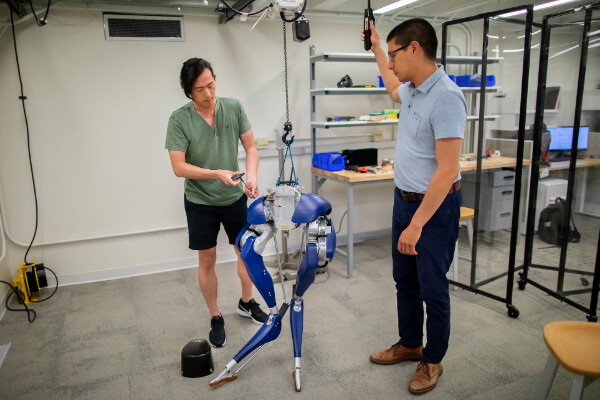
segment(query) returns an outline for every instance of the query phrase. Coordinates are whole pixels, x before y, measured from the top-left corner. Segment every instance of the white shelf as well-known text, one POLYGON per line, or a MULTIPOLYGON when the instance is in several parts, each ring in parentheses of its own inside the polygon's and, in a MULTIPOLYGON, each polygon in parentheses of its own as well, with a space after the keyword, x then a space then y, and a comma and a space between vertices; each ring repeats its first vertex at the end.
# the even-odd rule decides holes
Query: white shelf
POLYGON ((382 120, 380 121, 341 121, 319 122, 311 122, 311 126, 317 128, 324 128, 326 129, 340 127, 362 126, 379 125, 391 125, 399 123, 397 120, 382 120))
MULTIPOLYGON (((366 126, 379 125, 391 125, 398 124, 398 120, 382 120, 380 121, 331 121, 311 122, 311 127, 316 128, 323 128, 325 129, 341 127, 366 126)), ((488 121, 492 121, 500 118, 500 115, 485 115, 484 120, 488 121)), ((467 116, 467 121, 477 121, 479 118, 479 116, 467 116)))
MULTIPOLYGON (((474 92, 479 92, 481 88, 479 87, 460 87, 461 91, 469 93, 474 92)), ((497 92, 502 90, 502 88, 498 86, 494 86, 492 87, 486 87, 486 92, 497 92)))
POLYGON ((348 88, 339 88, 331 88, 311 89, 311 95, 354 95, 377 94, 383 94, 387 93, 385 88, 376 87, 370 88, 363 88, 359 87, 355 88, 352 87, 348 88))
MULTIPOLYGON (((493 121, 501 117, 499 116, 501 115, 484 115, 484 120, 487 121, 493 121)), ((479 116, 467 116, 467 121, 477 121, 479 118, 479 116)))
MULTIPOLYGON (((311 89, 311 95, 315 96, 318 95, 354 95, 377 94, 383 94, 387 93, 385 88, 378 87, 368 88, 357 87, 343 88, 329 88, 311 89)), ((461 90, 466 93, 476 93, 480 91, 480 87, 460 87, 461 90)), ((497 92, 502 89, 498 85, 493 87, 487 87, 485 92, 497 92)))
MULTIPOLYGON (((344 62, 375 62, 375 56, 371 53, 347 53, 327 52, 314 55, 309 58, 312 63, 321 61, 344 62)), ((480 57, 476 56, 447 56, 446 59, 447 64, 467 64, 478 65, 482 63, 480 57)), ((488 64, 497 63, 503 59, 502 57, 489 57, 487 61, 488 64)), ((442 60, 440 56, 435 59, 439 62, 442 60)))

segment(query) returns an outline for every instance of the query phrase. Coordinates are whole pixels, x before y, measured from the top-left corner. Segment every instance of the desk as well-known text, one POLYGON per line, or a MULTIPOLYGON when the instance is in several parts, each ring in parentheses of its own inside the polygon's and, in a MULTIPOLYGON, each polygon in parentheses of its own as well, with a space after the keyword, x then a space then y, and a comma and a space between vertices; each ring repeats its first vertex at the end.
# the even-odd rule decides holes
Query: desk
MULTIPOLYGON (((600 166, 600 159, 596 158, 585 158, 576 160, 576 169, 582 168, 582 174, 577 197, 578 201, 578 204, 576 208, 577 212, 584 214, 589 214, 584 211, 585 205, 585 199, 587 187, 588 169, 589 167, 600 166)), ((549 172, 564 170, 568 170, 570 166, 570 161, 562 161, 558 162, 551 162, 550 166, 543 168, 548 168, 549 172)), ((599 216, 595 214, 590 214, 588 215, 599 216)))
MULTIPOLYGON (((580 159, 576 160, 576 168, 584 168, 589 167, 596 166, 600 165, 600 158, 586 158, 584 159, 580 159)), ((550 171, 569 169, 570 165, 570 161, 562 161, 558 162, 551 162, 550 166, 548 167, 550 171)))
MULTIPOLYGON (((374 173, 361 173, 347 170, 335 171, 325 171, 312 166, 311 170, 313 177, 319 181, 313 188, 314 192, 318 194, 318 189, 325 180, 329 179, 347 184, 348 236, 348 244, 347 252, 338 249, 337 252, 346 256, 347 262, 347 274, 348 278, 352 277, 354 267, 353 262, 354 226, 354 187, 358 185, 381 182, 393 182, 394 177, 393 166, 387 166, 374 173)), ((488 170, 499 169, 505 167, 514 167, 516 164, 516 158, 506 157, 492 157, 482 160, 482 170, 488 170)), ((477 159, 467 161, 460 161, 460 168, 461 172, 477 171, 477 159)), ((531 160, 524 160, 524 165, 529 165, 531 160)))

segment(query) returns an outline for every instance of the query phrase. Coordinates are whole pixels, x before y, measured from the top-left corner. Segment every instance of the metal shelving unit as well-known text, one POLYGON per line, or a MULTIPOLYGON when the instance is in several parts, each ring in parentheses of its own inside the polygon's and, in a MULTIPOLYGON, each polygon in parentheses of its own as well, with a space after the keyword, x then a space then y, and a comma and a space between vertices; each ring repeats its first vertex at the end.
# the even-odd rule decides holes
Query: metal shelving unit
MULTIPOLYGON (((398 120, 383 120, 379 121, 342 121, 320 122, 311 122, 311 127, 316 128, 321 128, 325 129, 343 127, 367 126, 380 125, 394 125, 398 123, 398 120)), ((488 121, 492 121, 500 118, 500 115, 485 115, 484 120, 488 121)), ((480 117, 476 116, 468 116, 467 119, 469 121, 478 121, 480 117)))
MULTIPOLYGON (((311 101, 311 154, 317 153, 316 146, 317 139, 316 134, 317 129, 325 129, 364 126, 386 126, 398 124, 398 120, 366 121, 316 121, 316 97, 323 96, 339 95, 343 96, 352 95, 380 95, 387 94, 386 89, 382 87, 359 87, 343 88, 333 87, 317 88, 315 80, 316 76, 316 62, 359 62, 376 63, 373 53, 350 53, 328 52, 314 54, 314 47, 311 47, 310 63, 311 101)), ((446 56, 445 61, 446 65, 450 64, 465 65, 473 65, 475 68, 482 63, 482 58, 478 56, 446 56)), ((464 94, 473 97, 480 93, 481 87, 460 87, 464 94)), ((488 57, 485 63, 490 64, 498 63, 504 59, 500 57, 488 57)), ((468 115, 467 119, 472 125, 481 120, 479 115, 468 115)), ((494 93, 501 90, 500 86, 485 87, 485 93, 494 93)), ((485 115, 482 120, 491 121, 498 119, 500 115, 485 115)), ((313 192, 317 187, 316 177, 312 178, 313 192)), ((440 56, 438 63, 442 60, 440 56)), ((473 125, 472 132, 475 129, 473 125)))

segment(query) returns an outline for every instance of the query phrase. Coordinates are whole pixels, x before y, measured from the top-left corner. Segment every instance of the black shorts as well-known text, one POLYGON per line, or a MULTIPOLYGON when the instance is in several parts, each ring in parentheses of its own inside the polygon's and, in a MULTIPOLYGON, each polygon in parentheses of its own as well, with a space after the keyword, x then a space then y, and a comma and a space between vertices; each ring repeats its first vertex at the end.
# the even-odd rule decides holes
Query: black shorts
POLYGON ((189 248, 193 250, 205 250, 217 246, 217 237, 222 223, 229 239, 229 243, 233 245, 239 233, 247 223, 247 197, 244 193, 241 198, 229 206, 217 206, 197 204, 189 201, 184 197, 185 210, 187 218, 189 239, 189 248))

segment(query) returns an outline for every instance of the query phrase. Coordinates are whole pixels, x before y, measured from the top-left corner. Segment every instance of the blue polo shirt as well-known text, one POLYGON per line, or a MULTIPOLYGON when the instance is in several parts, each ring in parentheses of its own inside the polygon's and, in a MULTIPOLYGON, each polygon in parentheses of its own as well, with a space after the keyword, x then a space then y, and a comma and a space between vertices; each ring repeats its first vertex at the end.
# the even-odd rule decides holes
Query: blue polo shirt
MULTIPOLYGON (((399 97, 402 103, 398 123, 398 133, 394 161, 394 177, 396 186, 400 189, 408 192, 425 193, 432 178, 437 169, 437 164, 435 148, 435 141, 444 138, 464 138, 467 111, 465 98, 459 88, 445 73, 443 67, 439 67, 423 84, 416 88, 412 82, 402 85, 398 89, 399 97)), ((456 180, 460 179, 460 174, 456 180)))

